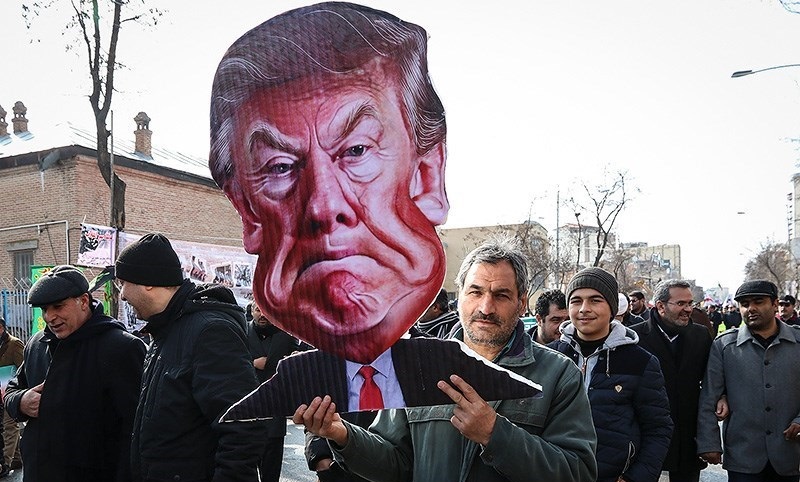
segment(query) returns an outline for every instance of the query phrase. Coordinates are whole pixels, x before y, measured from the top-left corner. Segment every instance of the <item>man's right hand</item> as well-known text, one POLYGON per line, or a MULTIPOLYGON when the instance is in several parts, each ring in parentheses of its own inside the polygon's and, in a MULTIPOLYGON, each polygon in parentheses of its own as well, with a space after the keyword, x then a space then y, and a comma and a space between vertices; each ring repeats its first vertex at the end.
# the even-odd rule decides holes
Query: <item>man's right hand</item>
POLYGON ((717 465, 721 463, 722 459, 722 452, 706 452, 708 453, 703 453, 698 456, 702 459, 708 463, 713 465, 717 465))
POLYGON ((263 356, 255 359, 253 361, 254 368, 260 370, 264 370, 267 361, 267 357, 263 356))
POLYGON ((340 416, 336 411, 336 406, 332 401, 330 396, 327 395, 323 398, 317 397, 308 405, 302 404, 296 411, 292 419, 295 424, 303 424, 306 429, 313 434, 333 441, 341 446, 347 445, 348 437, 347 429, 344 425, 340 416))
POLYGON ((44 382, 27 390, 22 396, 20 400, 20 411, 27 416, 34 418, 38 417, 41 394, 44 386, 44 382))
POLYGON ((715 414, 718 421, 722 421, 726 419, 730 413, 729 408, 727 401, 726 395, 723 394, 716 404, 716 409, 715 414))

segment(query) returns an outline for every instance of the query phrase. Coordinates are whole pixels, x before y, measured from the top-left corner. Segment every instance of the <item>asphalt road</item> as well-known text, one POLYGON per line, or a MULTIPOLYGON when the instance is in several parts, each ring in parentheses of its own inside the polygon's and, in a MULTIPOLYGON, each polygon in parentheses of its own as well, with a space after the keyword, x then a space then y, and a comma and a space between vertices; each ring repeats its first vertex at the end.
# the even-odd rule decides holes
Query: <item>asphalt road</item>
MULTIPOLYGON (((309 471, 306 465, 304 455, 304 438, 302 428, 296 426, 290 423, 287 432, 287 437, 285 441, 284 459, 281 477, 281 482, 315 482, 316 478, 314 473, 309 471)), ((701 482, 725 482, 727 478, 726 472, 719 466, 712 466, 702 472, 700 477, 701 482)), ((22 482, 22 471, 14 471, 10 476, 2 481, 22 482)), ((668 482, 666 475, 662 475, 660 482, 668 482)))

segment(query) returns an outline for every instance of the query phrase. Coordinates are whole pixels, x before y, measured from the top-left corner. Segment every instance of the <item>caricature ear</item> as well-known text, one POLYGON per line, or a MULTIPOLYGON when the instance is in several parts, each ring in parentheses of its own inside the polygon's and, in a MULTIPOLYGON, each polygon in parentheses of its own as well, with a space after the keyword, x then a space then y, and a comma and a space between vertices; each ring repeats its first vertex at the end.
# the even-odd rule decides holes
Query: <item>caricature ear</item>
POLYGON ((244 191, 235 178, 227 182, 223 188, 224 192, 240 215, 243 227, 243 244, 247 252, 251 254, 257 254, 261 251, 262 245, 262 227, 259 218, 253 210, 248 196, 244 191))
POLYGON ((420 210, 433 225, 441 225, 446 221, 449 208, 445 186, 445 147, 443 143, 439 143, 425 155, 419 158, 419 164, 411 182, 411 198, 420 210))

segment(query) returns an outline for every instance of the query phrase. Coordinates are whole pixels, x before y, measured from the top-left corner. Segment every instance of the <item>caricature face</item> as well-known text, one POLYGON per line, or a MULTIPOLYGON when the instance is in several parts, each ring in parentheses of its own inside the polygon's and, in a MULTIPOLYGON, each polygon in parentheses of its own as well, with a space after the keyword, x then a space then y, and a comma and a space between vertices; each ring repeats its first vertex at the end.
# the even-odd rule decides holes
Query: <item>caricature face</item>
POLYGON ((444 148, 441 144, 422 157, 416 152, 402 108, 393 70, 374 60, 355 74, 328 75, 296 80, 278 87, 255 92, 235 115, 234 147, 235 181, 225 189, 243 219, 245 249, 259 256, 253 284, 254 296, 266 316, 276 325, 323 350, 360 362, 370 362, 398 339, 426 309, 442 285, 445 269, 443 248, 433 227, 446 219, 447 203, 444 191, 444 148))

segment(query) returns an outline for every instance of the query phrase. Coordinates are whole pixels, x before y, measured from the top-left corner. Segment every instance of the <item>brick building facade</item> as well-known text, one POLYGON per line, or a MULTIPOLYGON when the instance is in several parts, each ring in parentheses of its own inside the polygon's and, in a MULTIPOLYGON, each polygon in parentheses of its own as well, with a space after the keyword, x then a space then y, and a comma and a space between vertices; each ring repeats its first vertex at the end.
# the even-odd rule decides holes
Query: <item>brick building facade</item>
MULTIPOLYGON (((54 128, 29 129, 24 109, 19 116, 15 105, 14 132, 8 132, 4 111, 0 106, 0 288, 18 285, 27 265, 51 265, 77 262, 81 222, 108 226, 110 215, 110 192, 97 167, 94 134, 64 123, 54 128)), ((115 172, 127 184, 125 232, 138 234, 159 230, 175 240, 226 246, 241 246, 241 221, 238 214, 211 178, 205 160, 162 149, 152 148, 148 117, 142 112, 136 118, 136 132, 126 140, 118 133, 114 149, 115 172)))

